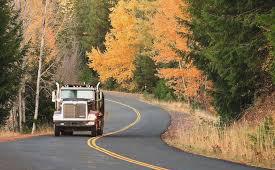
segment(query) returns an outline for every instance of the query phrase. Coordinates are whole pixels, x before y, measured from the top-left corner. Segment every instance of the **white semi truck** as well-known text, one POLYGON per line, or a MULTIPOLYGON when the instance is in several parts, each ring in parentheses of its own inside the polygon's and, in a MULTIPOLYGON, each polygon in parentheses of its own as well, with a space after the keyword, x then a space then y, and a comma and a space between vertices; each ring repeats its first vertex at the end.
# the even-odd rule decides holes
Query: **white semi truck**
POLYGON ((104 94, 99 88, 100 83, 98 83, 96 87, 89 85, 67 85, 61 86, 56 82, 57 89, 52 92, 52 101, 55 102, 55 106, 56 110, 53 115, 54 131, 54 136, 65 135, 72 135, 74 131, 90 131, 92 136, 103 135, 104 119, 104 94))

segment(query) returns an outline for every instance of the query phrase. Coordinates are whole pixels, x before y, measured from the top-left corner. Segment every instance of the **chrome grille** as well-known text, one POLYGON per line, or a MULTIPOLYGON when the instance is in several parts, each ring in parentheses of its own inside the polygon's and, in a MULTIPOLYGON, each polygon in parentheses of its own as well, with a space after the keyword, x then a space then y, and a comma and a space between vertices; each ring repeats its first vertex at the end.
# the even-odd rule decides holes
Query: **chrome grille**
POLYGON ((63 117, 66 118, 86 118, 86 104, 64 104, 63 107, 63 117))

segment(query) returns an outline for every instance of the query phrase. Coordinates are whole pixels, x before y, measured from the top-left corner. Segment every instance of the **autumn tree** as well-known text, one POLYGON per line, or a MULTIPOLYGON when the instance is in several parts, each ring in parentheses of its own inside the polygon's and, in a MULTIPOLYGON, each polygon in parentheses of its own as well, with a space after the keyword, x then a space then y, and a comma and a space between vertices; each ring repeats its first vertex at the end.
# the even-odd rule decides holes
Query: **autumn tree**
POLYGON ((188 39, 187 35, 191 34, 191 31, 186 27, 181 25, 180 21, 186 20, 190 20, 190 16, 188 12, 189 7, 187 1, 177 0, 157 0, 156 3, 157 9, 156 13, 152 19, 153 28, 152 29, 152 34, 156 37, 154 45, 154 49, 157 51, 157 55, 153 56, 154 61, 160 66, 158 74, 160 78, 167 80, 169 86, 174 89, 177 95, 185 97, 188 101, 196 99, 201 95, 201 87, 206 85, 207 82, 205 77, 201 71, 195 67, 192 60, 188 56, 190 52, 188 45, 188 39))
POLYGON ((100 49, 93 48, 89 54, 90 63, 89 66, 94 69, 99 73, 101 82, 106 82, 110 78, 114 78, 120 84, 127 87, 132 80, 133 75, 135 55, 136 55, 138 49, 137 47, 140 42, 137 38, 138 33, 136 29, 137 19, 133 7, 135 7, 137 3, 136 1, 132 1, 128 2, 123 0, 118 2, 110 16, 112 28, 110 32, 106 36, 106 40, 105 44, 106 48, 106 52, 101 53, 100 49))
POLYGON ((136 57, 141 56, 145 56, 149 57, 153 55, 152 48, 152 37, 149 32, 151 28, 148 19, 153 14, 152 2, 145 0, 141 1, 135 0, 128 1, 120 0, 116 6, 115 6, 110 15, 111 24, 112 28, 110 32, 106 36, 106 43, 105 41, 106 51, 102 52, 98 49, 94 48, 89 54, 90 63, 89 66, 94 69, 99 73, 101 81, 105 82, 111 78, 112 78, 119 84, 123 87, 127 87, 127 89, 133 89, 137 87, 134 81, 134 72, 137 66, 135 63, 136 57))
MULTIPOLYGON (((18 94, 17 98, 13 100, 13 107, 10 112, 11 114, 16 116, 13 122, 19 125, 20 132, 28 124, 29 128, 33 122, 33 116, 36 111, 37 114, 39 109, 37 102, 31 99, 36 98, 34 94, 35 89, 39 90, 42 94, 47 96, 41 96, 44 97, 49 98, 49 91, 51 91, 51 85, 54 79, 55 70, 59 62, 58 53, 58 48, 56 42, 56 36, 58 29, 55 28, 55 10, 57 6, 57 2, 50 3, 47 11, 47 15, 44 15, 44 5, 46 1, 37 1, 27 0, 25 1, 18 1, 16 6, 20 12, 18 17, 22 20, 23 30, 23 40, 21 44, 23 46, 27 44, 29 48, 28 52, 23 59, 21 67, 24 71, 23 76, 18 80, 18 84, 20 87, 17 94, 18 94), (38 73, 39 67, 40 65, 40 87, 36 89, 37 81, 39 76, 33 73, 38 73), (46 25, 42 22, 45 17, 47 21, 50 21, 46 25), (37 64, 41 55, 42 61, 41 65, 37 64), (46 26, 45 31, 46 32, 42 31, 42 27, 44 25, 46 26), (41 45, 41 40, 44 39, 44 45, 41 45), (35 104, 38 109, 34 109, 35 104), (15 120, 19 120, 18 124, 15 120)), ((39 100, 40 100, 41 95, 38 96, 39 100)))
POLYGON ((0 124, 4 123, 5 120, 12 105, 12 100, 15 99, 17 93, 15 92, 19 89, 18 81, 21 77, 22 70, 21 69, 22 59, 25 54, 25 49, 21 47, 21 43, 23 39, 22 36, 22 24, 19 18, 18 19, 18 14, 12 7, 11 1, 7 0, 1 0, 0 5, 0 52, 1 50, 0 57, 0 124))

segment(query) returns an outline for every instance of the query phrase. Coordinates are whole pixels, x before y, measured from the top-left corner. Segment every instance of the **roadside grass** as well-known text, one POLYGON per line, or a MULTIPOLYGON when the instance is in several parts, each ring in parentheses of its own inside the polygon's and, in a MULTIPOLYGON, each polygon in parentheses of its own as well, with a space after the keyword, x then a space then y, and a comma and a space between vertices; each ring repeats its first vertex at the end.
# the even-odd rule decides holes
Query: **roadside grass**
POLYGON ((244 121, 237 122, 228 127, 223 127, 219 126, 218 117, 212 114, 202 110, 192 110, 187 104, 179 102, 170 102, 160 101, 146 97, 147 98, 142 97, 141 100, 161 107, 169 111, 171 115, 171 124, 167 131, 162 136, 163 140, 170 145, 185 151, 205 156, 237 162, 255 166, 270 168, 275 169, 275 143, 274 120, 270 117, 268 117, 259 123, 244 121))
POLYGON ((221 159, 229 160, 256 166, 260 166, 270 168, 275 168, 275 158, 274 139, 274 135, 268 130, 264 128, 264 125, 256 126, 250 125, 247 123, 235 124, 230 127, 223 129, 218 128, 217 126, 205 123, 196 123, 188 129, 182 127, 180 123, 177 124, 176 130, 172 130, 164 134, 163 138, 168 144, 189 152, 191 152, 221 159))
POLYGON ((44 124, 40 126, 39 126, 36 132, 35 131, 35 135, 44 135, 53 134, 53 125, 48 124, 44 124))
POLYGON ((176 101, 164 101, 152 98, 152 97, 147 95, 145 96, 140 96, 140 100, 154 105, 157 105, 170 112, 174 112, 187 113, 192 116, 193 114, 193 118, 200 120, 216 122, 218 119, 217 115, 214 113, 210 113, 204 110, 200 109, 194 109, 187 104, 187 103, 176 101))
POLYGON ((2 128, 0 128, 0 142, 14 141, 15 140, 27 138, 31 137, 44 135, 48 135, 53 133, 53 129, 51 125, 46 124, 38 127, 37 131, 33 134, 30 133, 30 130, 26 130, 23 132, 22 133, 16 132, 2 128))
POLYGON ((1 129, 0 130, 0 138, 3 137, 11 137, 20 135, 20 133, 15 132, 7 130, 1 129))

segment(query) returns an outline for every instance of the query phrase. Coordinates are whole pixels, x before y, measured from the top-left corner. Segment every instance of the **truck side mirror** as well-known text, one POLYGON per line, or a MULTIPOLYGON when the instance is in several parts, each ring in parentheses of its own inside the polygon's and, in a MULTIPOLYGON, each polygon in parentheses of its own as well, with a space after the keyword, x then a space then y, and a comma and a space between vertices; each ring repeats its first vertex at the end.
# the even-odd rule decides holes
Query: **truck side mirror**
POLYGON ((56 91, 52 91, 52 102, 56 102, 56 91))

